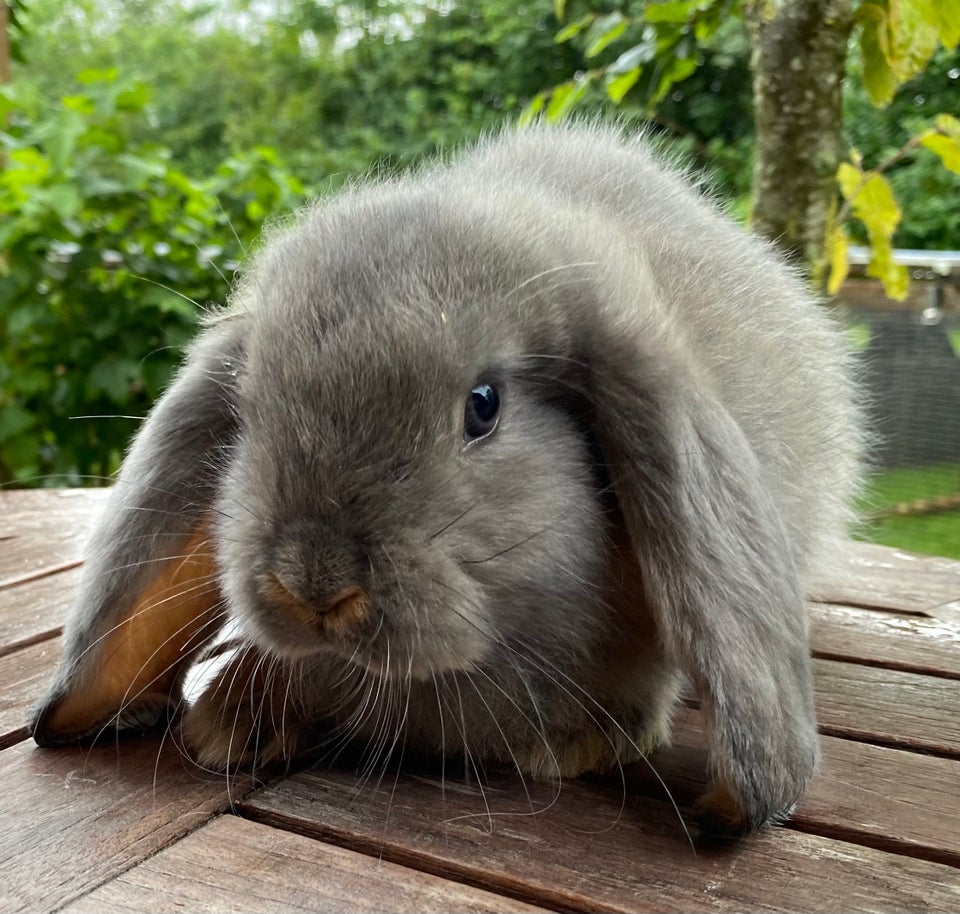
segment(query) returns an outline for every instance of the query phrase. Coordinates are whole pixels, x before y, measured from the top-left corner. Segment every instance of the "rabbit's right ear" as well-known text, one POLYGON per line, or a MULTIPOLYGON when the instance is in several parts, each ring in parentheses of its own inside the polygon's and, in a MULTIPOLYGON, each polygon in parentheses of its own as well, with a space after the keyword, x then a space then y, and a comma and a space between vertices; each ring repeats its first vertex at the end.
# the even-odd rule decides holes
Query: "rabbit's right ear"
MULTIPOLYGON (((579 350, 573 364, 584 366, 577 387, 587 393, 594 431, 646 591, 645 605, 653 611, 664 647, 690 677, 701 698, 711 747, 712 786, 700 802, 701 820, 710 830, 737 834, 789 814, 818 763, 818 746, 803 595, 790 540, 768 485, 773 469, 763 466, 713 380, 686 353, 678 338, 631 320, 630 314, 590 309, 576 337, 579 350)), ((725 398, 764 395, 733 390, 725 398)))
POLYGON ((229 316, 206 330, 193 346, 180 373, 149 416, 134 441, 88 548, 78 599, 66 626, 64 658, 54 682, 32 715, 31 731, 38 745, 55 745, 91 737, 105 728, 141 728, 155 723, 171 701, 171 693, 188 660, 219 629, 224 617, 211 540, 210 522, 225 458, 237 433, 236 376, 242 357, 242 318, 229 316))

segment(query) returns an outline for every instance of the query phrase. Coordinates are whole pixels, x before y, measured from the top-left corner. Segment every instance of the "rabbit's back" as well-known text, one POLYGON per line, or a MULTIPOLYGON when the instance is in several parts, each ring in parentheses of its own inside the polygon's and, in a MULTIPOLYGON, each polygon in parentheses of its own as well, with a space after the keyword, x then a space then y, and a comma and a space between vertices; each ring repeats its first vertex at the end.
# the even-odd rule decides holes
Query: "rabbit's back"
POLYGON ((542 127, 489 140, 454 167, 452 184, 462 193, 498 191, 507 208, 557 208, 557 218, 541 220, 542 232, 583 236, 565 239, 567 249, 581 241, 584 251, 607 247, 605 269, 623 276, 618 283, 628 307, 656 311, 656 319, 670 324, 670 337, 685 350, 687 359, 737 422, 756 453, 790 536, 801 571, 826 559, 849 521, 849 504, 856 486, 861 433, 850 359, 840 326, 770 245, 744 232, 685 174, 664 163, 643 139, 629 139, 610 127, 578 126, 562 128, 542 127), (614 238, 635 250, 647 276, 630 277, 635 266, 618 254, 614 238), (652 277, 658 301, 645 301, 652 277), (608 234, 597 237, 597 219, 608 234))

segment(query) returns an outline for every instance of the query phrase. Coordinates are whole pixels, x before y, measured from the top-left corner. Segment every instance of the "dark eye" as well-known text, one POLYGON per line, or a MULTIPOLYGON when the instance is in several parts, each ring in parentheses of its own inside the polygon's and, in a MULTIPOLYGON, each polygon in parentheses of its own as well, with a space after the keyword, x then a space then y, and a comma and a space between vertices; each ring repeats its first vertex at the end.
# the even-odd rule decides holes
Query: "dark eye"
POLYGON ((483 438, 491 434, 497 426, 500 406, 500 398, 497 388, 489 384, 482 383, 474 387, 470 392, 466 400, 464 422, 464 441, 469 442, 483 438))

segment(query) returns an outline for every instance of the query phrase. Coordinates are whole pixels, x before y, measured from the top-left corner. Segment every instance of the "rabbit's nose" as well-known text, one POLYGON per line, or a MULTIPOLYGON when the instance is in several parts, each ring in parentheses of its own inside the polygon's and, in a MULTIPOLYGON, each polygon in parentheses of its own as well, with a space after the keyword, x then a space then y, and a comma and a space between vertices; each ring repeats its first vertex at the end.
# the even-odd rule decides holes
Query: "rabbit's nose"
POLYGON ((267 576, 265 595, 276 605, 283 607, 301 622, 315 628, 319 627, 325 634, 344 635, 367 619, 370 611, 370 599, 366 590, 358 585, 344 586, 332 594, 305 599, 297 591, 297 587, 285 581, 281 574, 274 572, 267 576))

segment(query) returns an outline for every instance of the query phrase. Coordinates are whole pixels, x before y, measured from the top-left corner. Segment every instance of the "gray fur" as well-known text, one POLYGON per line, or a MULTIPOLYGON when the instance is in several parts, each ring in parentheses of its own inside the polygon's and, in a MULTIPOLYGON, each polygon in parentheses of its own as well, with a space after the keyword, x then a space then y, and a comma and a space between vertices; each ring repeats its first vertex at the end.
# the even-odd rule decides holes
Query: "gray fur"
POLYGON ((363 184, 313 206, 266 239, 222 317, 206 329, 132 449, 94 544, 55 695, 73 687, 79 653, 121 613, 132 573, 107 569, 157 555, 213 506, 220 580, 230 610, 272 666, 239 657, 184 717, 184 731, 202 760, 215 765, 276 760, 359 735, 384 754, 391 745, 509 760, 525 771, 569 774, 631 758, 664 740, 682 673, 695 683, 711 722, 712 764, 747 829, 789 811, 816 767, 817 751, 803 595, 804 580, 843 532, 856 475, 859 425, 840 331, 768 245, 747 236, 638 141, 609 129, 579 126, 503 134, 447 164, 397 181, 363 184), (368 589, 375 610, 363 626, 340 637, 322 636, 265 600, 261 583, 274 572, 307 600, 322 600, 353 583, 368 589), (500 427, 489 439, 463 446, 463 401, 477 379, 494 379, 504 393, 500 427), (223 681, 245 670, 249 692, 228 697, 223 681), (617 545, 634 558, 639 575, 625 577, 617 545), (241 720, 240 749, 223 728, 241 720), (261 691, 261 714, 241 713, 261 691))

